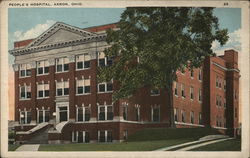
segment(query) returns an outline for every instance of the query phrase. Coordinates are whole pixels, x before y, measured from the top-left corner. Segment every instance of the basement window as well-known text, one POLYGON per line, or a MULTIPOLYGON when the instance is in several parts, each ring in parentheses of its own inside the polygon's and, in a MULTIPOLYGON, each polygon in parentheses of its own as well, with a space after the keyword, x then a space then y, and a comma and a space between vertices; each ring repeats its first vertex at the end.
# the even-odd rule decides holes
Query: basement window
POLYGON ((160 122, 160 107, 152 107, 151 110, 151 118, 152 122, 160 122))
POLYGON ((113 140, 112 135, 112 131, 105 130, 101 130, 99 131, 98 132, 98 141, 101 142, 112 142, 113 140))
POLYGON ((85 131, 72 131, 72 142, 83 143, 89 143, 90 139, 89 136, 89 132, 85 131))

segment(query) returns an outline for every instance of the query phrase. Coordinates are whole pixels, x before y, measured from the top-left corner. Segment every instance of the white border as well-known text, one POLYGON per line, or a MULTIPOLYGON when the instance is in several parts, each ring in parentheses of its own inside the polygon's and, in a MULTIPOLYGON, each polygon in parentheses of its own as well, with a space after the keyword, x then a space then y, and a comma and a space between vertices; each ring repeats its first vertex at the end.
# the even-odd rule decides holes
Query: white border
MULTIPOLYGON (((0 63, 1 75, 0 81, 1 93, 1 121, 1 131, 1 156, 4 157, 50 157, 93 157, 139 157, 149 158, 154 157, 184 157, 182 158, 191 157, 214 157, 229 158, 244 157, 244 158, 249 156, 249 132, 249 85, 249 18, 249 1, 161 1, 157 0, 155 1, 151 0, 145 1, 140 0, 132 1, 113 1, 115 0, 103 1, 90 0, 86 1, 81 1, 83 5, 78 7, 95 7, 106 8, 110 7, 115 8, 129 6, 193 6, 197 6, 232 7, 238 7, 242 8, 242 22, 243 38, 242 51, 242 55, 239 60, 244 64, 244 69, 241 69, 241 77, 242 85, 241 83, 242 104, 243 108, 242 109, 242 133, 243 138, 242 141, 242 152, 161 152, 155 153, 157 152, 86 152, 79 154, 79 152, 11 152, 7 152, 7 137, 8 126, 7 122, 8 114, 8 93, 5 92, 8 88, 8 78, 6 74, 8 74, 8 68, 5 66, 8 65, 8 44, 7 36, 8 30, 8 3, 9 1, 5 1, 0 3, 1 7, 0 10, 1 14, 1 47, 0 45, 1 53, 1 59, 0 63), (229 5, 224 6, 225 2, 229 5)), ((12 3, 18 1, 12 0, 12 3)), ((56 1, 50 1, 51 4, 56 1)), ((68 1, 59 1, 62 2, 70 2, 68 1)), ((79 1, 70 1, 73 2, 81 2, 79 1)), ((31 1, 24 1, 27 2, 31 2, 31 1)), ((32 1, 35 2, 39 1, 32 1)))

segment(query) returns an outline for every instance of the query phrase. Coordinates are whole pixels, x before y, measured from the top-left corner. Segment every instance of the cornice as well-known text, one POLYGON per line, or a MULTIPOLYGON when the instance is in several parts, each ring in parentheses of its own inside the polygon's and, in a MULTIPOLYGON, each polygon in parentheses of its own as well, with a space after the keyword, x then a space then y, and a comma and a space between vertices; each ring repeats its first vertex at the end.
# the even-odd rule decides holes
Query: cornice
POLYGON ((61 48, 65 47, 78 45, 90 42, 97 42, 106 40, 106 34, 101 34, 99 35, 84 37, 80 39, 73 40, 62 42, 52 44, 37 46, 28 47, 19 49, 10 50, 9 53, 14 56, 24 55, 25 54, 29 54, 42 51, 46 51, 48 50, 61 48))

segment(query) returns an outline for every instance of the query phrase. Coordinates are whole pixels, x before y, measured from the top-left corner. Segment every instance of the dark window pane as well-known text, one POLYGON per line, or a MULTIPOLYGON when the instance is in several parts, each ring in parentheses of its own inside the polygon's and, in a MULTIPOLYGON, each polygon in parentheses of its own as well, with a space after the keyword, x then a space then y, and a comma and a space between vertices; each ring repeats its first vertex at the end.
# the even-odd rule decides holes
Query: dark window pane
POLYGON ((105 142, 105 131, 100 131, 99 141, 101 142, 105 142))
POLYGON ((90 61, 85 61, 84 64, 84 68, 89 68, 90 66, 90 61))
POLYGON ((100 84, 98 85, 99 87, 99 92, 105 92, 105 84, 100 84))
POLYGON ((62 65, 57 65, 57 72, 62 72, 62 65))
POLYGON ((68 71, 69 69, 69 64, 64 64, 64 71, 68 71))
POLYGON ((107 120, 113 120, 113 107, 112 106, 108 106, 107 109, 107 120))
POLYGON ((21 92, 21 98, 24 99, 25 97, 25 92, 21 92))
POLYGON ((38 123, 42 123, 43 121, 43 111, 39 111, 38 114, 39 112, 39 118, 38 123))
POLYGON ((83 109, 82 108, 78 108, 78 121, 83 121, 83 109))
POLYGON ((22 77, 25 76, 25 70, 21 70, 21 75, 22 77))
POLYGON ((57 89, 57 94, 58 96, 62 96, 62 89, 57 89))
POLYGON ((27 112, 27 124, 30 124, 31 120, 31 112, 27 112))
POLYGON ((85 132, 85 143, 89 143, 89 139, 90 141, 89 136, 89 132, 85 132))
POLYGON ((38 97, 43 97, 43 91, 39 91, 38 93, 38 97))
POLYGON ((90 93, 90 86, 85 86, 85 93, 90 93))
POLYGON ((99 120, 105 120, 105 107, 99 107, 99 111, 100 109, 99 114, 99 120))
POLYGON ((103 59, 99 59, 99 66, 105 66, 105 58, 101 58, 103 59))
POLYGON ((27 98, 31 98, 31 92, 27 92, 27 98))
POLYGON ((107 91, 112 91, 113 89, 112 83, 107 83, 107 91))
POLYGON ((49 73, 49 67, 45 67, 44 69, 44 73, 49 73))
POLYGON ((77 62, 77 69, 83 69, 83 62, 77 62))
POLYGON ((83 133, 84 132, 80 131, 78 133, 78 143, 83 143, 83 133))
POLYGON ((26 70, 26 76, 31 76, 31 70, 26 70))
POLYGON ((127 108, 125 107, 123 107, 123 119, 126 120, 127 120, 127 108))
POLYGON ((107 134, 107 142, 112 142, 112 131, 108 131, 107 134))
POLYGON ((69 95, 69 88, 64 88, 64 95, 69 95))
POLYGON ((154 110, 153 108, 153 121, 155 122, 159 122, 159 108, 155 108, 154 110))
POLYGON ((111 66, 113 63, 113 58, 109 57, 107 57, 107 66, 111 66))
POLYGON ((83 87, 78 87, 78 92, 77 90, 78 94, 83 94, 83 87))
POLYGON ((50 112, 49 111, 45 111, 45 122, 49 122, 50 116, 50 112))
POLYGON ((45 90, 45 97, 49 97, 49 90, 45 90))
POLYGON ((38 74, 43 74, 43 69, 44 68, 40 67, 38 69, 38 74))

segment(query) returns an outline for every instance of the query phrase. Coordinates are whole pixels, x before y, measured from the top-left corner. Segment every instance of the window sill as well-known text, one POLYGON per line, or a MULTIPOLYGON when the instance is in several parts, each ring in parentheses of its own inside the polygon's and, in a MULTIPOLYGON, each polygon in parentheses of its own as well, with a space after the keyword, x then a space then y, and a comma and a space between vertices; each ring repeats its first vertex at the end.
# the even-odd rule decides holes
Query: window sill
POLYGON ((92 93, 86 93, 82 94, 75 94, 75 96, 81 96, 90 95, 92 93))
POLYGON ((160 94, 150 94, 150 96, 160 96, 160 94))
POLYGON ((36 98, 40 100, 41 99, 48 99, 50 97, 40 97, 36 98))
POLYGON ((49 75, 49 73, 46 73, 42 74, 38 74, 35 76, 42 76, 49 75))
POLYGON ((58 98, 63 97, 68 97, 70 95, 63 95, 59 96, 55 96, 58 98))
POLYGON ((19 101, 24 101, 31 100, 31 98, 27 98, 23 99, 19 99, 19 101))
POLYGON ((69 70, 65 71, 55 72, 55 74, 57 74, 69 72, 69 70))
POLYGON ((177 97, 179 96, 175 94, 175 97, 177 97))
POLYGON ((90 70, 92 68, 88 67, 90 68, 77 69, 74 71, 79 71, 86 70, 90 70))
POLYGON ((113 91, 108 91, 104 92, 98 92, 98 94, 111 93, 113 93, 113 91))
POLYGON ((19 76, 20 79, 25 78, 32 77, 30 76, 21 76, 23 77, 19 76))

